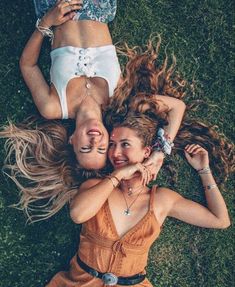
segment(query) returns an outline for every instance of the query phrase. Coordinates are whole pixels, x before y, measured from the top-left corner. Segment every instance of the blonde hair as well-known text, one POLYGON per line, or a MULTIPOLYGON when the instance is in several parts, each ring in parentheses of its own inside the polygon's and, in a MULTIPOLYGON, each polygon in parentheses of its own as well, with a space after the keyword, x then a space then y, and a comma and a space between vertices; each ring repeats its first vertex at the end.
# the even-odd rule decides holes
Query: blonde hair
POLYGON ((42 119, 32 117, 25 120, 25 122, 17 126, 10 121, 7 126, 3 127, 0 133, 0 138, 7 138, 5 144, 6 156, 4 168, 5 173, 14 181, 20 192, 20 201, 13 206, 23 210, 26 214, 29 221, 37 221, 41 219, 46 219, 58 212, 76 193, 79 185, 86 179, 95 176, 96 172, 87 174, 78 164, 72 148, 68 143, 68 134, 67 127, 58 121, 49 121, 42 119))

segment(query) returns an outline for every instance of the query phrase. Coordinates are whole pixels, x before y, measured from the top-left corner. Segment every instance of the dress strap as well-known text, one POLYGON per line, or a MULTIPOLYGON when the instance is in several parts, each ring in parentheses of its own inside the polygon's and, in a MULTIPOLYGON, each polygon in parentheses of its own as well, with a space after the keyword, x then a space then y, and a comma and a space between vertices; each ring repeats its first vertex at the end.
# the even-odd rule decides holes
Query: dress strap
POLYGON ((150 196, 149 209, 151 211, 153 211, 154 207, 154 203, 155 193, 157 186, 155 185, 153 186, 152 187, 152 188, 150 192, 150 196))

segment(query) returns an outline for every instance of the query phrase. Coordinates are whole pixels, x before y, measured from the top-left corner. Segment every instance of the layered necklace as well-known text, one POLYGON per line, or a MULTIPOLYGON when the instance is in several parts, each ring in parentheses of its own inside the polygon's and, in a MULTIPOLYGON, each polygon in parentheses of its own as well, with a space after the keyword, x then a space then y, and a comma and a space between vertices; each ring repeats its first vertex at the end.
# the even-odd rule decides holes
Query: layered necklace
POLYGON ((125 192, 123 191, 121 191, 126 205, 126 208, 123 213, 124 213, 125 216, 130 216, 131 214, 131 208, 133 205, 137 200, 140 195, 143 191, 144 190, 144 186, 141 185, 134 189, 132 187, 128 186, 127 187, 128 192, 127 193, 129 197, 133 196, 135 193, 136 195, 135 197, 130 204, 128 204, 127 199, 125 195, 125 192))

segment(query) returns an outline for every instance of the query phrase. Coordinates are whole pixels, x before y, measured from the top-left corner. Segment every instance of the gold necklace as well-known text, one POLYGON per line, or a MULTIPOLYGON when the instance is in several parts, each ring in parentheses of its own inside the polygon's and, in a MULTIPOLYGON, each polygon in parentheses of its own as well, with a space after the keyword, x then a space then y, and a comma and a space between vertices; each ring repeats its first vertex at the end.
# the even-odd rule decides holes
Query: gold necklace
POLYGON ((91 82, 87 79, 89 78, 85 77, 85 91, 83 95, 79 105, 80 105, 84 102, 88 95, 90 95, 90 91, 89 91, 92 87, 91 82))
POLYGON ((89 96, 95 101, 97 105, 101 106, 101 103, 96 100, 96 99, 92 93, 91 89, 94 88, 91 86, 95 86, 94 85, 88 77, 85 77, 85 82, 86 80, 85 85, 86 90, 85 97, 81 100, 84 101, 87 96, 89 96))
POLYGON ((124 211, 124 215, 126 216, 130 216, 131 214, 131 210, 130 210, 133 205, 136 201, 144 189, 144 188, 145 187, 141 186, 142 187, 138 194, 137 194, 135 199, 129 204, 131 205, 128 205, 127 200, 125 196, 124 191, 122 191, 122 194, 124 198, 126 206, 126 209, 124 211))
POLYGON ((131 186, 126 183, 123 182, 125 181, 121 181, 121 182, 124 188, 126 185, 127 189, 127 192, 128 196, 132 196, 133 195, 143 187, 142 185, 135 187, 137 188, 132 188, 131 186))

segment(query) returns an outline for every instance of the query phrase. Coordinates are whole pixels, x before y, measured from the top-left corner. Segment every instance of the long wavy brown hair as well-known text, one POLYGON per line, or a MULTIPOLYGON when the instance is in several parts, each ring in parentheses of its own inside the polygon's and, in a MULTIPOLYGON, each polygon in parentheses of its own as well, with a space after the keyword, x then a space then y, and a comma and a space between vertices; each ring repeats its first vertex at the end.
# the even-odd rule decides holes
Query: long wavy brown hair
MULTIPOLYGON (((148 129, 152 134, 155 124, 155 134, 157 127, 164 127, 167 123, 168 107, 166 106, 163 110, 161 101, 156 99, 156 95, 168 96, 183 100, 182 99, 188 94, 185 92, 193 87, 183 79, 175 69, 176 65, 176 59, 173 54, 170 61, 167 55, 161 62, 159 59, 159 52, 161 41, 159 36, 148 41, 145 51, 139 47, 130 48, 126 43, 119 50, 120 54, 126 57, 128 60, 124 70, 122 80, 115 91, 115 94, 106 110, 105 119, 105 124, 110 132, 114 127, 122 124, 128 117, 132 117, 134 112, 137 116, 142 114, 146 116, 150 119, 148 129)), ((225 181, 230 173, 234 170, 234 146, 223 134, 219 132, 217 127, 210 124, 205 124, 200 120, 191 118, 191 110, 197 108, 197 103, 192 101, 187 107, 187 111, 174 142, 175 146, 173 153, 178 153, 183 156, 183 150, 187 144, 196 143, 208 150, 211 159, 210 163, 213 169, 219 176, 216 182, 221 183, 225 181)), ((174 174, 176 172, 168 166, 167 168, 174 174)), ((136 130, 141 130, 141 125, 136 130)), ((146 131, 145 137, 149 137, 146 131)))
MULTIPOLYGON (((10 122, 0 131, 0 138, 6 138, 6 157, 4 170, 15 183, 20 191, 20 201, 15 206, 23 210, 30 221, 35 221, 48 218, 57 212, 75 195, 80 184, 89 177, 101 176, 109 171, 105 170, 100 172, 95 171, 87 173, 79 167, 72 149, 68 143, 70 124, 65 125, 60 121, 49 121, 41 119, 30 118, 20 125, 16 125, 10 122)), ((167 56, 161 63, 159 59, 160 37, 155 45, 153 41, 149 41, 145 50, 136 47, 132 49, 125 45, 118 51, 128 59, 124 70, 122 79, 115 91, 110 104, 104 114, 104 121, 109 131, 115 126, 122 125, 125 121, 139 128, 139 136, 148 138, 148 141, 153 141, 156 131, 156 127, 162 127, 167 124, 168 106, 160 110, 160 101, 156 99, 155 95, 165 95, 181 99, 185 96, 185 92, 187 88, 187 82, 175 71, 176 61, 174 56, 169 60, 167 56)), ((181 153, 187 143, 198 143, 207 149, 210 153, 212 165, 220 172, 221 179, 226 178, 234 165, 232 157, 232 146, 225 137, 217 132, 213 127, 192 119, 184 120, 175 141, 175 152, 181 153)))

